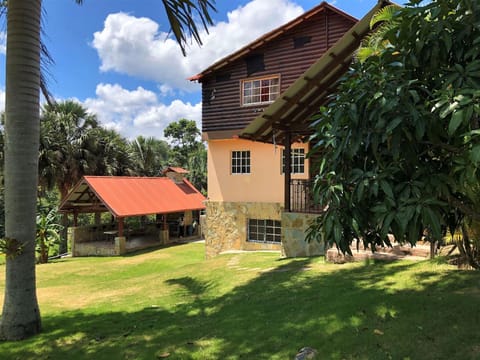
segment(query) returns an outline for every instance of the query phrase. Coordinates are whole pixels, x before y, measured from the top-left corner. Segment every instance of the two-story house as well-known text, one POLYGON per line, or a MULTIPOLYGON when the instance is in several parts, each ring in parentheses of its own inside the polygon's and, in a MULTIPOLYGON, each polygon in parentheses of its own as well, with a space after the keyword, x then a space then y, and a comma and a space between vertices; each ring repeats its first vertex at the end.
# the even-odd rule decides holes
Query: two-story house
POLYGON ((345 72, 361 39, 369 30, 369 18, 385 1, 381 2, 361 21, 324 2, 290 22, 268 33, 232 54, 218 61, 190 79, 202 83, 202 137, 208 144, 208 199, 206 203, 206 227, 205 236, 207 258, 229 250, 281 250, 285 256, 307 256, 323 254, 323 244, 305 242, 305 231, 311 219, 321 211, 321 206, 311 206, 309 184, 315 159, 305 158, 309 150, 308 138, 309 132, 307 119, 317 111, 339 76, 345 72))

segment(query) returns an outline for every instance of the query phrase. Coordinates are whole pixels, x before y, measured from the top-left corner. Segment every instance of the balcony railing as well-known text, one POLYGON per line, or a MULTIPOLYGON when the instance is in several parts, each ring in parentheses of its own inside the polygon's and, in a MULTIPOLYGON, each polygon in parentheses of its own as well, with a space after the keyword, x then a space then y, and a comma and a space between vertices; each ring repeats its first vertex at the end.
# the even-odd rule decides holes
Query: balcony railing
POLYGON ((290 183, 290 212, 311 213, 319 213, 323 212, 324 206, 314 203, 313 189, 314 181, 312 180, 292 179, 290 183))

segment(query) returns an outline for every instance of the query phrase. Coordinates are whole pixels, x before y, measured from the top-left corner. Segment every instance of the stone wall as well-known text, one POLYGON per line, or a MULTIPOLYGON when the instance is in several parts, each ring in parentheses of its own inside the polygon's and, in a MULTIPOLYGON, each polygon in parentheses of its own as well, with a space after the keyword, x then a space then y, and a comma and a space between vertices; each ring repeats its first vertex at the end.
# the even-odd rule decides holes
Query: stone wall
POLYGON ((206 250, 206 257, 210 258, 224 251, 235 250, 281 250, 281 244, 268 244, 251 242, 247 242, 247 222, 249 218, 254 219, 260 219, 281 220, 281 215, 282 209, 280 203, 257 203, 235 202, 220 202, 208 201, 206 204, 206 225, 204 230, 206 250))
POLYGON ((281 219, 282 223, 282 255, 286 257, 303 257, 325 255, 325 251, 324 242, 320 243, 316 241, 306 242, 305 240, 307 228, 309 227, 310 222, 318 216, 317 214, 291 213, 284 212, 281 219))

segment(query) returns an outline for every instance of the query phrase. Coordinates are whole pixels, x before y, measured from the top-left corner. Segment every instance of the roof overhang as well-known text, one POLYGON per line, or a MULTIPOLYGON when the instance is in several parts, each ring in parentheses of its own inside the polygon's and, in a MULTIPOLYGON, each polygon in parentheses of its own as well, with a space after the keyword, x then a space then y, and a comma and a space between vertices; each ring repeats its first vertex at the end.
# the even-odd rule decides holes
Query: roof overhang
POLYGON ((176 182, 167 177, 137 177, 93 176, 84 176, 69 193, 59 206, 59 211, 63 213, 88 213, 109 212, 116 217, 141 216, 146 215, 171 213, 205 209, 205 198, 186 178, 176 182))
POLYGON ((356 23, 357 19, 324 1, 320 4, 287 23, 267 33, 235 52, 219 60, 200 73, 188 78, 191 81, 201 81, 206 76, 213 73, 234 62, 252 53, 269 42, 277 38, 285 33, 295 27, 321 12, 328 10, 337 13, 346 18, 349 18, 356 23))
POLYGON ((348 31, 332 47, 269 106, 240 133, 241 138, 257 141, 281 144, 285 141, 285 132, 288 131, 296 137, 302 137, 311 133, 309 126, 311 116, 318 112, 319 108, 328 101, 328 96, 335 91, 337 82, 342 75, 348 70, 355 52, 358 48, 363 38, 371 31, 370 20, 379 9, 392 4, 390 1, 382 0, 348 31))

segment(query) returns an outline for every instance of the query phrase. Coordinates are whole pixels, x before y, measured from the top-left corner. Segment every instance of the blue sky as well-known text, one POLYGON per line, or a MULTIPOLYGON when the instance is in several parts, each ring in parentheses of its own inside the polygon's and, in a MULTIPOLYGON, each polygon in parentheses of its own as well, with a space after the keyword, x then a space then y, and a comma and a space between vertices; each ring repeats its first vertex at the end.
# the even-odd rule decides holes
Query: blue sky
MULTIPOLYGON (((188 50, 187 57, 183 57, 178 46, 168 35, 168 25, 160 0, 85 0, 82 6, 76 5, 74 0, 43 0, 45 12, 43 27, 45 32, 44 41, 55 62, 49 69, 49 88, 57 99, 76 99, 97 116, 106 127, 117 129, 124 137, 131 138, 141 135, 162 138, 164 129, 170 122, 185 118, 197 121, 199 128, 201 117, 201 97, 199 84, 189 82, 186 78, 199 72, 218 59, 227 55, 262 35, 317 5, 320 1, 306 0, 217 0, 217 12, 212 14, 215 22, 208 34, 203 34, 204 45, 200 48, 193 42, 188 50)), ((337 0, 328 2, 355 17, 360 18, 376 4, 377 0, 337 0)), ((0 110, 4 111, 5 24, 3 20, 0 35, 0 110)))

